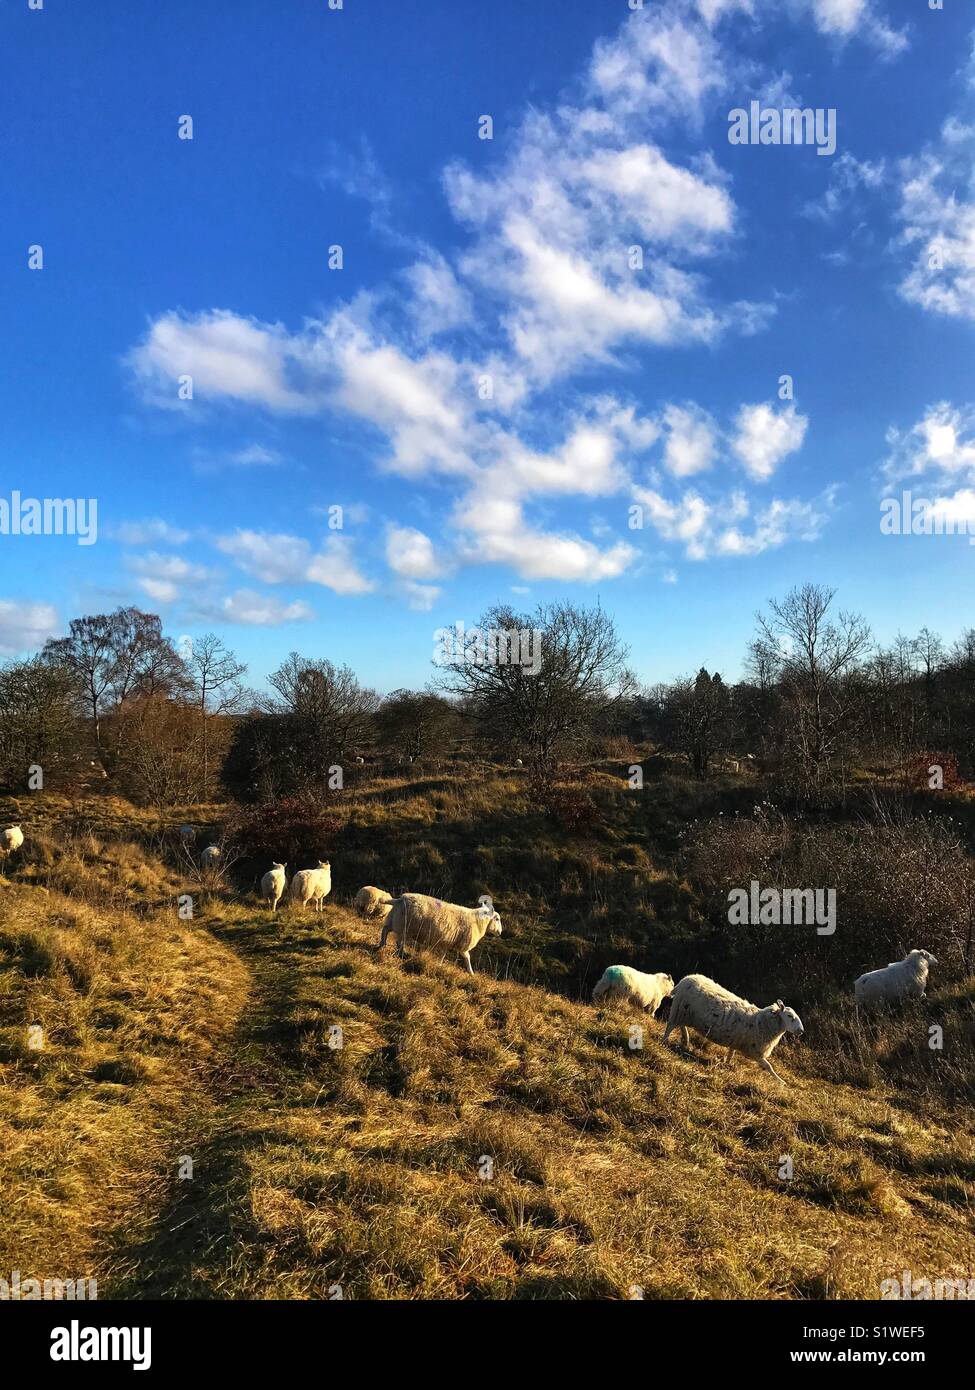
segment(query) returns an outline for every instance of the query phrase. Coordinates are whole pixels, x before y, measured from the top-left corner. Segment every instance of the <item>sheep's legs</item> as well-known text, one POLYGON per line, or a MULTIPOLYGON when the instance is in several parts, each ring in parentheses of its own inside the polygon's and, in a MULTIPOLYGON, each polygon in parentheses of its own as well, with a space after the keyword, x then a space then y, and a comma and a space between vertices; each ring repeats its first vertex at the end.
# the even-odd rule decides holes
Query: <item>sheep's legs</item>
POLYGON ((762 1058, 760 1061, 760 1066, 778 1080, 781 1084, 785 1085, 787 1084, 781 1076, 776 1072, 767 1058, 762 1058))
POLYGON ((474 973, 469 952, 464 952, 462 956, 468 971, 472 976, 474 973))

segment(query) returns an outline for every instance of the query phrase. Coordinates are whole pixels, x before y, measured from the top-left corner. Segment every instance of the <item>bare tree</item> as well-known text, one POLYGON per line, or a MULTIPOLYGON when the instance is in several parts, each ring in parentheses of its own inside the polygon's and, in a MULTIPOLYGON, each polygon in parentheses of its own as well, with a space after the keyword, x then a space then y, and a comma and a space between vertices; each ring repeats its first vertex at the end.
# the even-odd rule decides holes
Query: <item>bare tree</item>
POLYGON ((557 758, 599 729, 615 706, 630 695, 636 684, 626 666, 627 651, 620 642, 611 617, 600 607, 586 608, 560 603, 539 607, 532 616, 517 615, 508 607, 494 607, 481 618, 478 631, 510 639, 493 643, 493 651, 467 647, 446 661, 442 686, 464 699, 465 707, 495 746, 522 751, 532 775, 543 782, 552 779, 557 758), (531 640, 539 645, 530 662, 510 659, 512 651, 519 651, 521 633, 537 634, 531 640))
POLYGON ((92 726, 92 731, 97 751, 102 754, 101 721, 114 675, 115 663, 112 622, 108 615, 93 615, 72 620, 69 625, 69 634, 66 638, 48 640, 43 649, 43 659, 68 671, 74 676, 92 726))
POLYGON ((836 591, 819 585, 807 584, 790 591, 782 601, 770 601, 768 614, 758 616, 760 640, 764 641, 766 654, 777 653, 779 682, 791 716, 788 734, 792 750, 806 773, 817 786, 825 777, 839 749, 841 738, 849 731, 861 706, 860 693, 853 678, 870 644, 870 629, 858 615, 840 611, 834 620, 829 614, 836 591))
POLYGON ((211 727, 212 720, 239 712, 245 697, 245 691, 240 679, 248 670, 214 633, 208 633, 193 642, 191 653, 186 662, 194 701, 200 714, 202 734, 203 785, 208 788, 210 776, 211 727))

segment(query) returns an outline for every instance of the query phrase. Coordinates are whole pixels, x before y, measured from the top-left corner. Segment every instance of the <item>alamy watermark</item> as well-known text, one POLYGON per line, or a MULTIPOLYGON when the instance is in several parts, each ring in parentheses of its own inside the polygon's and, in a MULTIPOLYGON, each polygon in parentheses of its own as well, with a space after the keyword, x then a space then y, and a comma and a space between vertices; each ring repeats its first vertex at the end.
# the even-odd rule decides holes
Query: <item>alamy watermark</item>
POLYGON ((828 108, 762 107, 758 100, 752 100, 748 109, 736 108, 728 113, 729 128, 728 143, 740 145, 814 145, 819 156, 832 156, 836 149, 836 108, 828 108))
POLYGON ((42 498, 24 497, 15 489, 8 497, 0 497, 0 536, 74 535, 79 545, 92 545, 97 539, 97 498, 42 498))
POLYGON ((9 1280, 0 1276, 0 1301, 71 1300, 93 1301, 97 1299, 97 1282, 94 1278, 64 1279, 46 1278, 42 1280, 30 1277, 22 1278, 20 1270, 13 1270, 9 1280))
POLYGON ((795 925, 816 926, 817 934, 827 936, 834 934, 836 929, 836 889, 795 889, 761 888, 759 882, 752 880, 748 889, 734 888, 728 892, 728 920, 731 925, 795 925))
POLYGON ((967 515, 951 512, 949 499, 932 500, 924 497, 916 497, 909 489, 898 496, 883 497, 880 504, 881 513, 880 530, 883 535, 969 535, 969 544, 975 544, 975 514, 967 515))
POLYGON ((975 1277, 938 1277, 933 1280, 926 1277, 915 1278, 910 1271, 905 1270, 899 1278, 891 1278, 881 1281, 879 1297, 883 1300, 975 1300, 975 1277))
POLYGON ((542 661, 542 629, 466 629, 462 620, 450 627, 438 628, 434 634, 435 647, 433 657, 434 664, 444 666, 467 664, 479 666, 517 666, 525 669, 526 673, 534 676, 540 673, 542 661))

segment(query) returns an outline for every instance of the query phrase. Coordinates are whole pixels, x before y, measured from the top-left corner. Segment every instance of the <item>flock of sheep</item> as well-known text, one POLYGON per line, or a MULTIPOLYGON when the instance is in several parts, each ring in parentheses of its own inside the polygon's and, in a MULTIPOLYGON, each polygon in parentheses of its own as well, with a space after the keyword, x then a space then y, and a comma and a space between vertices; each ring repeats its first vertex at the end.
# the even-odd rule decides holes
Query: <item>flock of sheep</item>
MULTIPOLYGON (((685 1049, 690 1045, 689 1029, 727 1049, 727 1062, 738 1052, 781 1081, 768 1059, 786 1033, 799 1037, 805 1031, 797 1013, 780 1000, 761 1008, 737 996, 702 974, 690 974, 677 983, 666 973, 649 974, 624 965, 608 966, 592 991, 592 1003, 619 1001, 654 1015, 668 999, 670 1003, 663 1041, 680 1028, 685 1049)), ((353 904, 360 918, 383 921, 379 949, 385 947, 389 935, 395 936, 400 958, 407 944, 450 952, 458 956, 473 976, 470 953, 487 934, 502 934, 501 920, 488 895, 482 895, 477 908, 468 908, 415 892, 395 897, 369 884, 358 891, 353 904)), ((853 983, 856 1005, 864 1008, 924 997, 930 966, 939 963, 929 951, 915 948, 902 960, 859 976, 853 983)), ((297 871, 288 886, 285 864, 275 862, 261 879, 260 895, 274 913, 287 890, 292 904, 321 911, 331 888, 330 863, 320 860, 316 868, 297 871)), ((8 854, 24 845, 22 827, 13 825, 0 832, 0 849, 8 854)), ((201 854, 202 865, 214 866, 221 857, 221 847, 211 844, 201 854)), ((195 841, 196 829, 183 825, 180 835, 187 847, 195 841)))
MULTIPOLYGON (((685 1049, 690 1047, 689 1029, 727 1049, 726 1062, 738 1053, 751 1059, 782 1083, 769 1058, 786 1033, 799 1037, 805 1032, 798 1014, 781 1000, 762 1008, 740 998, 702 974, 691 974, 676 983, 668 973, 649 974, 624 965, 608 966, 592 991, 593 1004, 618 1000, 655 1015, 667 999, 671 1003, 663 1038, 665 1043, 673 1030, 680 1028, 685 1049)), ((407 893, 397 898, 370 884, 358 891, 353 904, 360 918, 383 920, 379 948, 383 949, 390 934, 396 938, 400 957, 406 944, 430 947, 458 955, 472 975, 471 952, 486 934, 502 934, 501 920, 487 895, 483 895, 476 909, 453 904, 422 894, 407 893)), ((902 960, 859 976, 853 986, 858 1008, 924 996, 930 965, 938 962, 927 950, 914 949, 902 960)), ((285 865, 275 863, 262 879, 261 894, 274 911, 286 888, 285 865)), ((325 872, 324 898, 331 885, 329 865, 320 863, 317 870, 303 870, 292 881, 291 900, 305 905, 312 900, 306 882, 325 872)))
MULTIPOLYGON (((786 1033, 801 1037, 804 1030, 798 1014, 779 1000, 763 1009, 737 996, 702 974, 686 975, 676 986, 671 976, 665 973, 648 974, 627 966, 609 966, 593 990, 593 1001, 617 999, 654 1014, 668 998, 671 1002, 663 1038, 665 1043, 674 1029, 681 1029, 684 1048, 690 1047, 689 1029, 728 1049, 726 1062, 737 1052, 757 1062, 766 1071, 782 1081, 768 1059, 786 1033)), ((930 965, 939 963, 929 951, 915 948, 902 960, 859 976, 853 984, 858 1009, 924 997, 930 965)))

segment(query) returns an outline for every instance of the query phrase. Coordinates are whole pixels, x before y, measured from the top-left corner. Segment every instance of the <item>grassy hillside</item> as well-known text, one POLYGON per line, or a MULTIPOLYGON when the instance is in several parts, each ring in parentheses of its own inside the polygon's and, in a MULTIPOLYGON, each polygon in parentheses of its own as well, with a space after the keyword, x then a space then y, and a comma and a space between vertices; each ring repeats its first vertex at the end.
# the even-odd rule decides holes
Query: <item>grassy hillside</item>
MULTIPOLYGON (((678 835, 665 798, 624 801, 594 770, 593 797, 606 799, 604 823, 582 837, 563 834, 528 804, 517 781, 371 784, 350 797, 332 858, 335 895, 322 919, 287 909, 274 919, 245 891, 249 865, 236 865, 237 882, 193 884, 182 869, 170 827, 185 819, 218 826, 221 809, 174 812, 168 824, 105 797, 74 806, 54 798, 20 804, 32 840, 0 885, 0 1267, 39 1277, 96 1275, 101 1296, 320 1298, 338 1284, 346 1297, 503 1298, 644 1297, 877 1297, 880 1281, 904 1269, 941 1274, 971 1270, 975 1116, 895 1063, 902 1032, 859 1028, 824 1005, 801 1006, 807 1037, 776 1055, 787 1089, 742 1060, 726 1069, 719 1051, 697 1042, 690 1057, 661 1045, 662 1025, 646 1019, 642 1049, 629 1046, 634 1015, 577 1002, 604 957, 693 947, 696 900, 669 860, 678 835), (499 901, 506 932, 477 948, 475 978, 427 953, 399 962, 347 908, 354 891, 367 880, 473 900, 485 890, 499 901), (178 920, 178 892, 194 892, 194 920, 178 920), (43 1027, 43 1048, 29 1046, 29 1025, 43 1027), (787 1154, 795 1175, 779 1176, 787 1154)), ((967 1028, 975 1012, 970 981, 933 990, 929 1008, 967 1028)), ((728 782, 718 796, 748 797, 748 784, 728 782)))

